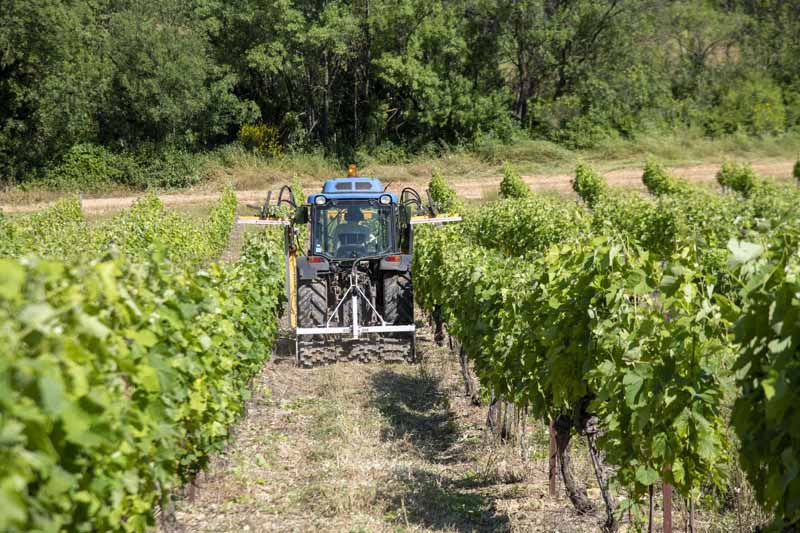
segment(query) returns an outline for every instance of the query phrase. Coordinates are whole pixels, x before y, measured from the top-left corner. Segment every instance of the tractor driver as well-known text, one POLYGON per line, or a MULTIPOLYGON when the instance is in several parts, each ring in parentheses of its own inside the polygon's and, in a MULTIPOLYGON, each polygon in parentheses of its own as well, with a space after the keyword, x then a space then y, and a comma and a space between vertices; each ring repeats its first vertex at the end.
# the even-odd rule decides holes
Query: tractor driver
POLYGON ((371 230, 367 227, 360 224, 364 219, 363 213, 359 207, 354 206, 350 206, 345 213, 345 223, 339 225, 334 229, 333 236, 335 242, 340 246, 365 246, 370 239, 371 235, 371 230))

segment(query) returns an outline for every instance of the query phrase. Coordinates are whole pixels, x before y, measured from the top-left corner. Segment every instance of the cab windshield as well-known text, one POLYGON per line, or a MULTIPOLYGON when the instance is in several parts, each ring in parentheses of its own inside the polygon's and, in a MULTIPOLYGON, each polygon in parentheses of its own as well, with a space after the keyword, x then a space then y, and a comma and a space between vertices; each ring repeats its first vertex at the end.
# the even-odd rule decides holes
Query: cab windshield
POLYGON ((391 206, 382 205, 376 200, 332 200, 327 205, 317 207, 314 214, 312 237, 312 253, 337 258, 354 258, 386 254, 392 251, 391 230, 391 206))

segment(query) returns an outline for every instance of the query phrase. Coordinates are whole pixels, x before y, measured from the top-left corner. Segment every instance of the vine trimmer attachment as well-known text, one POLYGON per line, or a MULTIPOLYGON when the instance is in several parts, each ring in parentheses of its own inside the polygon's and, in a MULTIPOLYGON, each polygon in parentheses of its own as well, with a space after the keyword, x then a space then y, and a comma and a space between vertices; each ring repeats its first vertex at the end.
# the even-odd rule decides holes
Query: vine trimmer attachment
POLYGON ((259 215, 238 217, 237 224, 284 225, 287 310, 288 326, 293 338, 298 363, 304 367, 342 360, 412 361, 415 357, 415 331, 412 275, 413 227, 419 224, 435 224, 460 221, 462 217, 452 214, 440 214, 428 192, 426 203, 413 188, 404 188, 399 195, 388 192, 379 179, 358 176, 355 166, 351 165, 347 177, 326 180, 321 192, 309 195, 305 203, 298 204, 289 186, 282 187, 274 205, 270 193, 264 205, 251 207, 259 211, 259 215), (308 232, 301 232, 301 226, 308 226, 308 232), (307 238, 301 239, 301 233, 307 233, 307 238))

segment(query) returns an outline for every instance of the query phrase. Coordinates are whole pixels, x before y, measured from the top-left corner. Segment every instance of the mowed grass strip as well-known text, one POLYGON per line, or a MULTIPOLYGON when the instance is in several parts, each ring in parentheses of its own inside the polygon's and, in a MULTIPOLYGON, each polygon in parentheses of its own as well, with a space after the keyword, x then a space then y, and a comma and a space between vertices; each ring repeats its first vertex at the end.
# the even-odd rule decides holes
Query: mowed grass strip
MULTIPOLYGON (((269 364, 255 381, 248 411, 226 451, 214 459, 208 471, 177 500, 177 525, 161 530, 202 531, 549 531, 582 531, 595 529, 596 517, 576 517, 565 498, 551 501, 546 494, 547 432, 538 424, 528 429, 524 458, 519 446, 500 443, 485 430, 486 407, 474 407, 464 395, 456 357, 444 349, 434 347, 423 338, 420 348, 426 359, 418 365, 342 364, 306 370, 285 364, 269 364)), ((587 457, 580 474, 592 476, 587 457)))

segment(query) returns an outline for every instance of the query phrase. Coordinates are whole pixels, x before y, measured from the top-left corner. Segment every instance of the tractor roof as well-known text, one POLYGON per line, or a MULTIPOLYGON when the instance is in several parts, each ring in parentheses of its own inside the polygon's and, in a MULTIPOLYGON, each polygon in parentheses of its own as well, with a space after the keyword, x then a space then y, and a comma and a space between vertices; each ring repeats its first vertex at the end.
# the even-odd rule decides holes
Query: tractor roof
POLYGON ((384 188, 382 182, 377 179, 365 177, 348 177, 342 178, 329 179, 325 182, 321 193, 313 194, 309 195, 308 200, 310 204, 314 203, 316 197, 321 195, 333 199, 377 199, 384 194, 390 195, 392 199, 392 203, 397 203, 397 197, 395 193, 384 192, 384 188))

